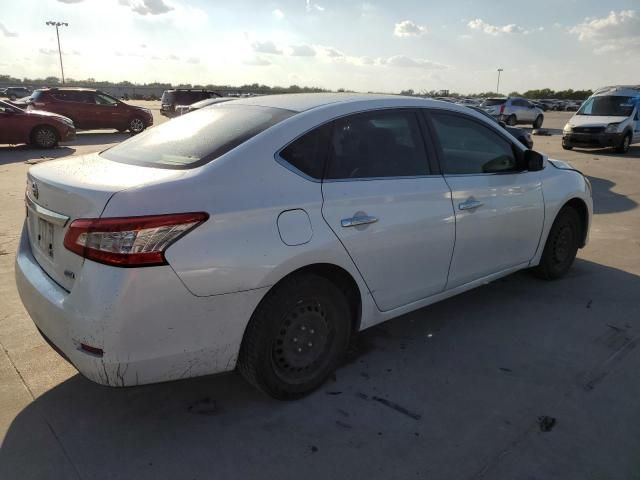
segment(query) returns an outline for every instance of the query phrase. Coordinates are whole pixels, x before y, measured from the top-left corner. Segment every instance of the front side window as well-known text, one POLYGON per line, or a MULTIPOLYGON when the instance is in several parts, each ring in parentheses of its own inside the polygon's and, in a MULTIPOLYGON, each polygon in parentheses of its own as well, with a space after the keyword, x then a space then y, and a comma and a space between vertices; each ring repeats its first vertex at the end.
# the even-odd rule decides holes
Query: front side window
POLYGON ((433 126, 440 143, 441 166, 444 174, 474 174, 507 172, 517 170, 517 163, 511 143, 494 131, 474 120, 463 116, 433 112, 431 116, 433 126))
POLYGON ((380 111, 353 115, 335 121, 330 146, 330 159, 326 179, 336 179, 378 178, 429 175, 429 169, 424 144, 416 114, 410 111, 380 111))
POLYGON ((310 177, 317 180, 322 179, 326 162, 331 132, 331 124, 329 123, 304 134, 286 147, 280 153, 280 157, 301 172, 310 177))
POLYGON ((244 105, 219 104, 206 109, 198 110, 147 130, 101 153, 107 159, 125 163, 147 166, 178 169, 193 168, 208 162, 222 155, 275 124, 293 115, 295 112, 283 109, 244 105))
POLYGON ((115 99, 104 94, 99 93, 95 93, 94 96, 95 103, 101 105, 113 105, 117 103, 119 103, 115 99))

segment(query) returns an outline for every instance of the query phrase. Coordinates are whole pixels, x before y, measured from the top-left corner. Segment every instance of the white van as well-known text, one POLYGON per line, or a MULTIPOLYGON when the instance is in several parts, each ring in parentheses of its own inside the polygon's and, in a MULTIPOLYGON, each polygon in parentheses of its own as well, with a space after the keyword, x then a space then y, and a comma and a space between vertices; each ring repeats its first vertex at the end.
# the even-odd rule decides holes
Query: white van
POLYGON ((640 85, 636 86, 613 86, 601 88, 585 101, 580 108, 564 127, 562 142, 563 148, 569 150, 575 147, 614 147, 617 152, 622 153, 628 152, 631 144, 640 143, 640 85))

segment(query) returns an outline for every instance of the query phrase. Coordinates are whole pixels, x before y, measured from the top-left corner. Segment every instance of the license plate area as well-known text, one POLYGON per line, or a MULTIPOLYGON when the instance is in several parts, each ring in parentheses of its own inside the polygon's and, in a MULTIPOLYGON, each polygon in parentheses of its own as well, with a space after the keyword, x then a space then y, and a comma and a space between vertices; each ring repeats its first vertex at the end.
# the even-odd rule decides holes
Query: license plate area
POLYGON ((37 216, 35 238, 35 243, 38 249, 50 259, 54 259, 54 245, 55 237, 54 239, 55 232, 53 224, 37 216))

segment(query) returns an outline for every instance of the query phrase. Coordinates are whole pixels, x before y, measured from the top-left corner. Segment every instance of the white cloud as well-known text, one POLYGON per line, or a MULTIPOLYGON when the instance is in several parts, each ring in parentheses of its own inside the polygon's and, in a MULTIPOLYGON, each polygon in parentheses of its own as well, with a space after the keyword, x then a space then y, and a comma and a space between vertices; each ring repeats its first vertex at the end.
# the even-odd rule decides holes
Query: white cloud
POLYGON ((269 54, 274 54, 279 55, 283 53, 282 50, 278 49, 272 41, 268 40, 263 42, 257 41, 253 42, 251 46, 254 51, 258 53, 269 54))
POLYGON ((322 6, 318 4, 314 3, 310 0, 306 0, 306 8, 307 12, 317 11, 321 12, 325 10, 325 7, 322 6))
POLYGON ((608 16, 599 18, 586 18, 583 22, 568 29, 569 33, 574 34, 578 36, 579 41, 593 45, 595 54, 602 54, 621 51, 626 51, 630 53, 637 53, 640 48, 640 17, 635 10, 624 10, 619 12, 611 11, 608 16))
POLYGON ((80 3, 84 0, 58 0, 58 2, 68 4, 70 4, 80 3))
POLYGON ((407 68, 416 68, 436 70, 443 70, 449 68, 445 65, 424 59, 416 58, 412 58, 405 55, 398 55, 379 60, 382 64, 394 67, 407 68))
POLYGON ((330 47, 325 47, 324 50, 325 55, 330 58, 341 58, 346 57, 344 53, 334 48, 330 47))
POLYGON ((427 33, 427 29, 424 27, 413 22, 409 20, 406 20, 395 24, 394 31, 394 35, 397 37, 413 37, 420 36, 427 33))
POLYGON ((119 4, 121 5, 130 7, 132 11, 141 15, 158 15, 170 12, 174 7, 168 5, 162 0, 119 0, 119 4))
POLYGON ((249 59, 244 60, 243 62, 245 65, 254 66, 267 66, 271 64, 271 62, 261 57, 256 56, 249 59))
POLYGON ((1 22, 0 24, 0 32, 2 32, 3 36, 8 37, 17 37, 18 35, 17 33, 9 31, 1 22))
POLYGON ((490 24, 479 18, 469 21, 467 25, 470 28, 474 30, 478 30, 486 34, 497 36, 503 34, 524 33, 528 33, 528 31, 521 27, 515 24, 509 24, 500 26, 490 24))
POLYGON ((189 57, 186 61, 187 63, 192 64, 199 64, 200 62, 199 58, 195 57, 189 57))
POLYGON ((279 20, 282 20, 285 16, 284 12, 281 9, 277 8, 272 11, 272 15, 279 20))
POLYGON ((290 56, 302 56, 311 57, 316 55, 316 52, 314 48, 308 45, 290 45, 290 56))

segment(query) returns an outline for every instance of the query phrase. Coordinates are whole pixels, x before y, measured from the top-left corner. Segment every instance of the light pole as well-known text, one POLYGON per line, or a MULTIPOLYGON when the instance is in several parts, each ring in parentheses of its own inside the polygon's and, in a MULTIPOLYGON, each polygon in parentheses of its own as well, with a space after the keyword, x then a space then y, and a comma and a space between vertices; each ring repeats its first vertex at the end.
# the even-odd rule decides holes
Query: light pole
POLYGON ((499 89, 500 81, 501 72, 503 72, 503 70, 502 68, 498 68, 497 70, 498 74, 498 78, 497 83, 496 93, 499 93, 499 89))
POLYGON ((62 26, 68 26, 67 22, 52 21, 48 21, 47 20, 46 25, 51 26, 55 26, 56 30, 57 39, 59 54, 60 63, 62 79, 62 84, 66 83, 65 82, 63 65, 61 51, 59 33, 59 27, 62 26))

